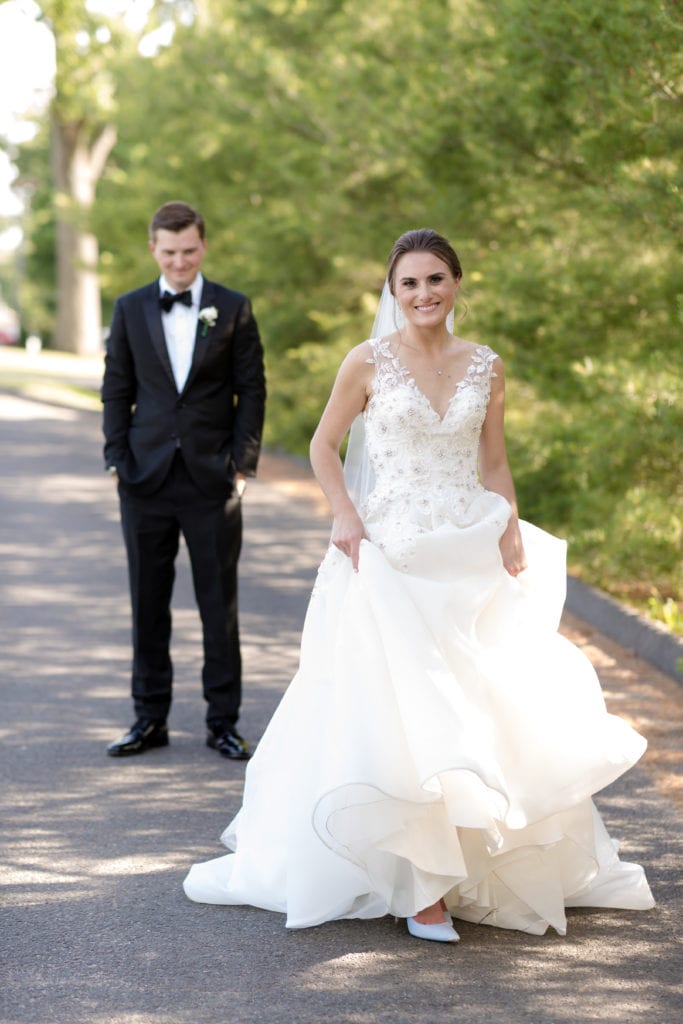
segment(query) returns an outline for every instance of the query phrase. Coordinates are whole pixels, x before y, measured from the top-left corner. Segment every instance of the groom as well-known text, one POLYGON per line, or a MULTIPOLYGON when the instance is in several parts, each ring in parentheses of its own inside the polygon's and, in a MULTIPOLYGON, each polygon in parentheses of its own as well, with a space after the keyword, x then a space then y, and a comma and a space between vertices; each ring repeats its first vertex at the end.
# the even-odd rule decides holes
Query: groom
POLYGON ((241 669, 237 609, 237 567, 242 531, 240 501, 248 476, 254 476, 259 454, 265 402, 263 351, 249 300, 241 294, 204 279, 200 271, 206 250, 204 221, 199 213, 183 202, 168 202, 155 213, 150 226, 149 249, 162 274, 156 281, 120 297, 115 305, 107 347, 102 392, 105 466, 118 484, 122 526, 129 566, 133 643, 132 692, 136 721, 127 733, 106 748, 111 757, 134 755, 168 744, 167 717, 171 706, 172 666, 170 657, 171 599, 180 533, 186 541, 203 631, 203 691, 207 706, 207 745, 229 759, 248 759, 250 750, 236 730, 241 696, 241 669))

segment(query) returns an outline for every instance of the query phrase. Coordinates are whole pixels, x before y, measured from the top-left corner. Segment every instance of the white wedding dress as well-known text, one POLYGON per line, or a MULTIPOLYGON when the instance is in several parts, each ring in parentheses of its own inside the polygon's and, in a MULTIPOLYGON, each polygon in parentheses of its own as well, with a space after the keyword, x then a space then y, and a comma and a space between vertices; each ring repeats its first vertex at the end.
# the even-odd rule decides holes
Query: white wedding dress
POLYGON ((234 853, 193 866, 183 885, 192 901, 220 904, 248 904, 286 914, 288 928, 308 927, 335 919, 412 915, 443 897, 454 917, 541 935, 549 925, 565 934, 567 905, 648 909, 654 903, 641 866, 621 862, 590 797, 638 761, 646 746, 644 738, 606 710, 596 673, 584 655, 556 632, 565 594, 565 544, 527 523, 521 524, 529 568, 516 579, 505 572, 497 544, 511 512, 505 499, 484 489, 477 476, 478 441, 488 402, 494 352, 479 346, 442 419, 383 341, 372 340, 376 379, 364 417, 367 443, 376 486, 360 511, 370 540, 362 542, 358 574, 347 557, 331 546, 319 570, 303 630, 300 666, 247 767, 243 806, 221 838, 234 853))

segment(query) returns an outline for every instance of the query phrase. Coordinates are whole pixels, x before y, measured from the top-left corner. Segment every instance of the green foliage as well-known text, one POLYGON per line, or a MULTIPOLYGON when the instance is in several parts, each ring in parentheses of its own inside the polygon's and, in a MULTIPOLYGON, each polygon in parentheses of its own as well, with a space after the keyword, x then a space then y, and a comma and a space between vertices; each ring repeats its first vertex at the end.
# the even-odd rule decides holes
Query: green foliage
POLYGON ((499 351, 507 364, 509 449, 523 515, 569 539, 571 567, 588 581, 679 624, 668 601, 680 602, 683 268, 680 227, 682 123, 680 104, 683 52, 680 6, 673 0, 440 0, 418 8, 404 0, 372 5, 356 0, 197 0, 193 19, 177 25, 173 45, 146 61, 128 51, 105 69, 113 81, 119 142, 101 184, 94 217, 102 251, 102 281, 107 309, 117 294, 153 276, 145 236, 152 209, 169 198, 184 198, 203 210, 209 227, 206 273, 251 294, 267 348, 270 399, 266 441, 303 454, 343 353, 368 334, 388 250, 399 232, 430 224, 451 237, 463 261, 469 315, 461 330, 499 351))

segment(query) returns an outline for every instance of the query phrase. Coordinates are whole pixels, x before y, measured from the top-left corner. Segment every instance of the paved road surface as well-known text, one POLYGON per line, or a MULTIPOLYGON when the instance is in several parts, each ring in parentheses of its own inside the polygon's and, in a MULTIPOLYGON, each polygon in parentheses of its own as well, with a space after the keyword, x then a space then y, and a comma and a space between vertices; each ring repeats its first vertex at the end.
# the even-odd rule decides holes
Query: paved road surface
MULTIPOLYGON (((131 721, 128 694, 129 626, 124 559, 113 484, 101 471, 98 413, 55 405, 0 393, 0 508, 2 736, 3 870, 4 893, 0 939, 3 957, 0 1002, 1 1024, 314 1024, 367 1024, 566 1024, 599 1020, 617 1024, 672 1024, 681 1019, 679 899, 675 887, 681 852, 681 812, 675 782, 680 763, 681 689, 573 620, 565 627, 586 647, 601 671, 610 704, 651 730, 652 750, 634 771, 598 798, 611 832, 622 839, 624 856, 645 863, 659 906, 644 914, 609 911, 571 911, 569 937, 538 937, 463 924, 457 948, 415 941, 390 919, 339 923, 287 933, 282 916, 256 910, 202 907, 186 901, 180 883, 191 862, 221 854, 217 836, 240 804, 244 766, 223 761, 203 745, 203 707, 198 680, 200 633, 186 558, 181 559, 174 603, 174 657, 177 679, 169 748, 123 762, 106 758, 103 747, 131 721)), ((256 742, 296 666, 299 639, 308 593, 329 532, 305 472, 270 456, 259 481, 250 485, 246 501, 246 547, 242 561, 241 608, 247 685, 241 724, 246 737, 256 742)))

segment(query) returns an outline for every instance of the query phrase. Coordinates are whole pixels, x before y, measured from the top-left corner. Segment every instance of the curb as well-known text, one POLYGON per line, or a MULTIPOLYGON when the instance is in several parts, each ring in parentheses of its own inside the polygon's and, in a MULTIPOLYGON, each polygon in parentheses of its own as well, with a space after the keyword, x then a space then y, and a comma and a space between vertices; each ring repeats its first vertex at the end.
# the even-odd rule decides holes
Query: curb
POLYGON ((620 604, 609 596, 574 577, 567 576, 567 588, 566 609, 611 639, 615 641, 678 682, 683 684, 683 642, 664 627, 641 616, 636 612, 620 604))

